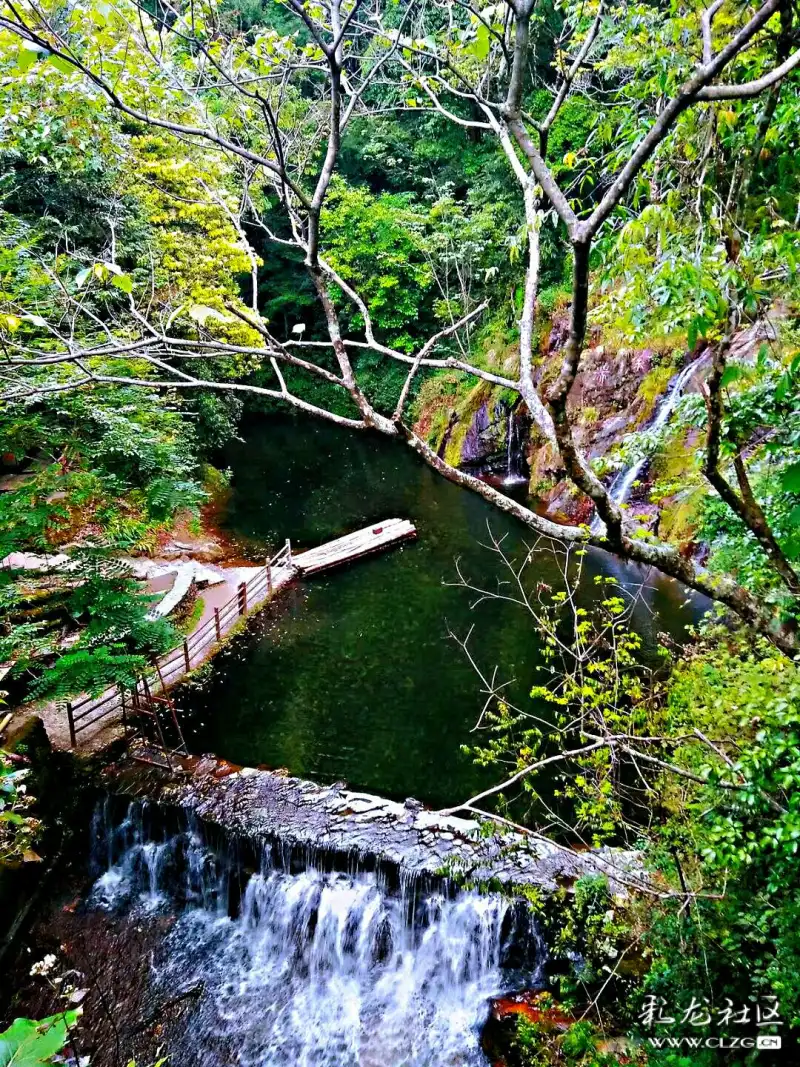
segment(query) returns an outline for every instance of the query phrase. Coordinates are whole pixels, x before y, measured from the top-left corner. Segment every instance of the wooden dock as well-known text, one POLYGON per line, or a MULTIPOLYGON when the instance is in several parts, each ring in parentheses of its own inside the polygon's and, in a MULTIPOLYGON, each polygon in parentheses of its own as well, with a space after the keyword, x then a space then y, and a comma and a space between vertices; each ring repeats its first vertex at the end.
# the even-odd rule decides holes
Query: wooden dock
POLYGON ((313 549, 292 556, 292 562, 299 575, 304 576, 316 574, 333 567, 353 561, 416 537, 416 529, 410 521, 396 518, 376 523, 366 528, 344 536, 313 549))
POLYGON ((186 675, 206 661, 221 645, 224 639, 242 618, 258 610, 294 578, 316 574, 339 565, 343 565, 416 537, 416 529, 409 520, 389 519, 295 555, 289 542, 263 567, 229 568, 231 580, 207 593, 205 615, 177 647, 157 659, 128 693, 115 686, 96 697, 87 695, 66 704, 67 723, 62 725, 62 705, 52 705, 53 715, 43 715, 51 739, 55 747, 66 747, 66 725, 70 748, 85 748, 101 744, 108 721, 126 720, 128 705, 132 713, 145 704, 149 707, 186 675))

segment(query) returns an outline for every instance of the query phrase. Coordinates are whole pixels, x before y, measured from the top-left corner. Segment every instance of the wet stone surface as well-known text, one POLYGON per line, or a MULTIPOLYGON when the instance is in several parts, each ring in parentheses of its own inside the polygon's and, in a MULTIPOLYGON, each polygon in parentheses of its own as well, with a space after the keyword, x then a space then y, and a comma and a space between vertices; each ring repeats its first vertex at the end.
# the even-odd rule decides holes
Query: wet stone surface
POLYGON ((453 875, 474 883, 493 883, 507 888, 533 886, 549 892, 570 884, 584 875, 607 875, 613 892, 624 893, 640 884, 641 874, 636 853, 606 848, 578 853, 541 838, 513 833, 485 837, 476 821, 427 810, 413 798, 403 804, 369 794, 351 791, 340 784, 325 786, 269 770, 243 768, 209 757, 184 760, 184 775, 170 780, 150 775, 133 783, 119 780, 116 787, 184 810, 206 823, 251 840, 275 838, 286 847, 350 854, 359 859, 398 867, 411 875, 453 875))

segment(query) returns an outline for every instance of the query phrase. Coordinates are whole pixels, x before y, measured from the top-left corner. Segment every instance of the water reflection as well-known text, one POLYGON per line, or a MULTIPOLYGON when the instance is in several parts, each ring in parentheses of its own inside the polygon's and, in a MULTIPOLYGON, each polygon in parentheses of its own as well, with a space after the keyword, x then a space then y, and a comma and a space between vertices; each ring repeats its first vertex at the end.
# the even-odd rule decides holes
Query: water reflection
MULTIPOLYGON (((447 631, 463 635, 475 624, 472 648, 483 667, 512 682, 508 691, 515 703, 524 703, 537 677, 537 637, 524 610, 486 601, 473 610, 469 593, 453 586, 456 558, 467 576, 487 587, 506 577, 496 556, 484 547, 494 535, 511 556, 520 556, 532 540, 532 532, 469 492, 444 481, 403 446, 322 423, 270 416, 247 426, 225 457, 233 472, 233 492, 226 524, 248 553, 258 559, 290 537, 297 547, 311 546, 383 518, 408 517, 418 526, 418 542, 303 584, 291 593, 280 612, 264 615, 216 661, 213 677, 190 699, 196 715, 191 744, 243 764, 264 764, 323 781, 346 780, 352 787, 404 798, 410 795, 443 806, 486 786, 493 779, 461 752, 483 703, 477 678, 447 631)), ((634 618, 647 655, 652 655, 661 629, 678 636, 698 611, 678 584, 593 551, 586 559, 582 597, 594 596, 594 574, 612 574, 631 589, 645 584, 634 618)), ((536 554, 535 578, 557 587, 560 572, 551 554, 544 549, 536 554)))

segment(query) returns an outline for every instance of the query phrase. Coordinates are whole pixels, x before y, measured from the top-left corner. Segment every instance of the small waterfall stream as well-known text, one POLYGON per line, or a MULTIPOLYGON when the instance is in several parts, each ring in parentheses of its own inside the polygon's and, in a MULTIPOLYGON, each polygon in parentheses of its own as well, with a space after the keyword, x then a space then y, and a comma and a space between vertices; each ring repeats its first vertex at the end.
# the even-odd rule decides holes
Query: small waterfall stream
MULTIPOLYGON (((665 394, 657 406, 655 415, 647 428, 650 433, 657 433, 666 426, 683 394, 683 390, 696 367, 694 361, 682 369, 672 380, 665 394)), ((612 500, 619 505, 627 502, 634 484, 638 479, 649 461, 649 456, 644 456, 618 473, 613 480, 609 490, 612 500)), ((592 534, 602 534, 606 526, 596 514, 590 526, 592 534)))
POLYGON ((173 997, 202 983, 202 994, 180 1039, 181 1067, 217 1067, 234 1062, 249 1067, 482 1067, 488 1062, 480 1048, 480 1030, 487 1017, 487 999, 514 988, 539 984, 545 951, 536 927, 525 909, 500 896, 430 889, 401 876, 399 887, 376 871, 337 872, 309 863, 301 870, 277 848, 264 847, 259 869, 248 875, 240 869, 232 879, 231 862, 209 848, 198 825, 173 832, 155 829, 147 808, 133 803, 122 821, 114 825, 106 807, 95 819, 95 862, 102 870, 93 887, 89 906, 135 916, 178 915, 154 960, 152 973, 156 994, 173 997), (236 907, 229 888, 238 880, 236 907))
POLYGON ((513 410, 509 410, 508 415, 506 461, 506 472, 503 482, 505 486, 526 483, 528 479, 520 469, 517 460, 517 454, 519 443, 517 425, 513 410))

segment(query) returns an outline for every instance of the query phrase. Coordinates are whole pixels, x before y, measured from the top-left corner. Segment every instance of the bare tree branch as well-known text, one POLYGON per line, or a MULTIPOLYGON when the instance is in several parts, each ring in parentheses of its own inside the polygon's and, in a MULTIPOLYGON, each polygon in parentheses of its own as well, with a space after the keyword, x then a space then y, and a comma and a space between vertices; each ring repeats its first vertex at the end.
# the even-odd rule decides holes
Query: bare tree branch
POLYGON ((704 101, 713 101, 743 99, 758 96, 767 89, 777 84, 800 65, 800 49, 777 67, 760 78, 749 82, 738 84, 708 86, 700 90, 697 95, 697 99, 704 101))

